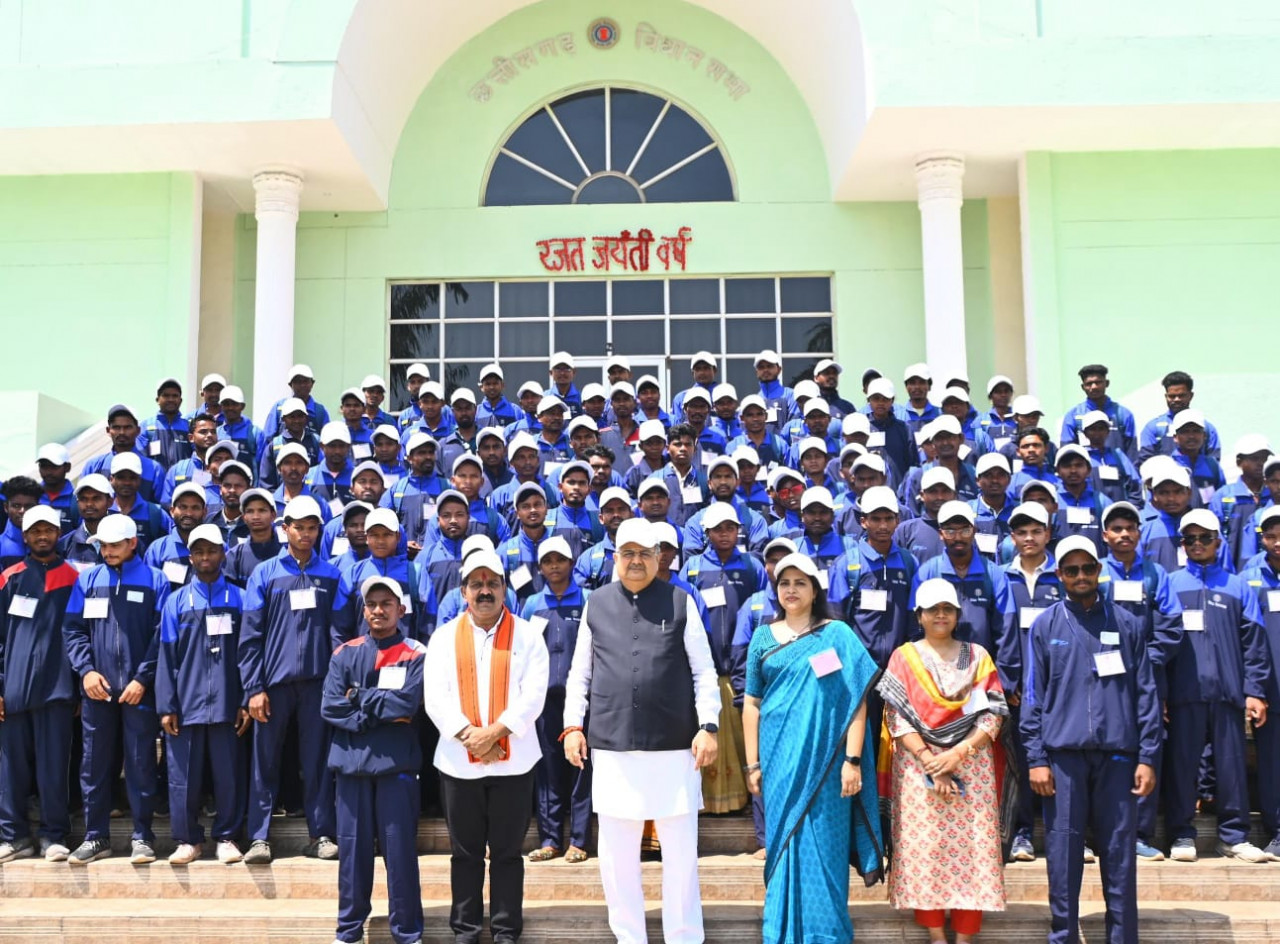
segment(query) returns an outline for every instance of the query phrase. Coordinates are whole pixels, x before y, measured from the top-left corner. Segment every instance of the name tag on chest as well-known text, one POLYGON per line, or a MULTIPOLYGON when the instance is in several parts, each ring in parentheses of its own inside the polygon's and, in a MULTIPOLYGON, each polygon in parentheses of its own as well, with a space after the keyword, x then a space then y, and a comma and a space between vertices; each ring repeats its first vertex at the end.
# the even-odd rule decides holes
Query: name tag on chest
POLYGON ((380 668, 377 687, 384 690, 402 690, 406 679, 407 669, 403 666, 387 666, 380 668))
POLYGON ((1280 613, 1280 590, 1268 590, 1267 597, 1268 612, 1275 613, 1280 613))
POLYGON ((766 421, 770 424, 776 424, 778 421, 778 409, 775 407, 768 407, 766 411, 766 421))
POLYGON ((709 608, 716 608, 726 606, 726 599, 725 588, 722 586, 713 586, 701 590, 704 605, 709 608))
POLYGON ((340 498, 334 497, 328 501, 328 507, 332 515, 341 515, 345 506, 344 505, 340 498))
POLYGON ((148 455, 151 457, 156 457, 161 455, 162 451, 162 443, 157 440, 148 443, 148 455))
POLYGON ((1121 652, 1116 649, 1102 652, 1095 653, 1093 657, 1097 674, 1101 677, 1105 677, 1124 674, 1126 670, 1121 652))
POLYGON ((867 446, 870 449, 884 448, 886 444, 885 432, 874 430, 868 435, 867 446))
POLYGON ((334 538, 331 549, 332 556, 340 556, 345 554, 350 548, 350 540, 345 536, 338 536, 334 538))
POLYGON ((232 616, 228 613, 222 614, 208 614, 206 617, 206 632, 208 636, 216 636, 227 635, 232 632, 232 616))
POLYGON ((816 677, 821 678, 838 671, 842 668, 842 663, 834 648, 817 653, 809 658, 810 665, 816 677))
POLYGON ((533 579, 527 564, 522 564, 510 574, 510 584, 513 590, 519 591, 530 583, 533 579))
POLYGON ((21 618, 30 618, 34 617, 38 602, 38 598, 16 595, 11 601, 8 611, 9 615, 21 618))
POLYGON ((818 583, 824 591, 829 588, 829 576, 827 571, 823 570, 819 570, 817 576, 818 583))
POLYGON ((369 459, 373 453, 370 445, 365 443, 356 443, 352 445, 352 454, 354 459, 359 460, 369 459))
POLYGON ((83 612, 86 619, 105 619, 109 617, 110 602, 108 598, 104 597, 95 597, 93 598, 86 598, 83 612))
POLYGON ((424 521, 434 521, 437 515, 437 508, 434 501, 428 501, 422 505, 422 516, 424 521))
POLYGON ((1127 602, 1142 603, 1145 599, 1145 588, 1143 582, 1139 580, 1116 580, 1114 584, 1114 599, 1119 602, 1127 602))
POLYGON ((162 566, 162 571, 167 580, 172 583, 181 585, 186 581, 189 570, 188 565, 175 561, 165 561, 162 566))
POLYGON ((1044 608, 1030 607, 1024 607, 1019 610, 1020 626, 1021 629, 1029 629, 1035 620, 1044 612, 1044 608))
POLYGON ((1078 525, 1092 525, 1094 521, 1093 509, 1083 507, 1067 506, 1067 524, 1078 525))
POLYGON ((1183 626, 1185 631, 1190 632, 1205 632, 1204 610, 1183 610, 1183 626))
POLYGON ((701 504, 703 500, 701 487, 696 485, 682 487, 681 492, 681 497, 684 504, 696 505, 701 504))
POLYGON ((976 545, 980 554, 993 555, 997 553, 999 542, 999 535, 981 532, 977 532, 975 536, 976 545))
POLYGON ((1099 477, 1102 481, 1118 481, 1120 477, 1118 467, 1106 465, 1099 465, 1097 469, 1099 477))
POLYGON ((888 605, 888 594, 886 590, 865 589, 860 592, 859 599, 859 610, 870 612, 886 612, 888 605))
POLYGON ((290 590, 289 594, 291 610, 295 611, 315 609, 317 605, 317 596, 315 587, 309 587, 307 588, 290 590))

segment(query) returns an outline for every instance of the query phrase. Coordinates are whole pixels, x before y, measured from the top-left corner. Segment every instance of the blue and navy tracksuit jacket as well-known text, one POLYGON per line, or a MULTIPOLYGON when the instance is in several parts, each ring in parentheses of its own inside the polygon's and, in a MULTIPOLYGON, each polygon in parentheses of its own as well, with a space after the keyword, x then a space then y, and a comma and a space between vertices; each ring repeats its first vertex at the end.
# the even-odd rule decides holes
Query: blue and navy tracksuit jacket
MULTIPOLYGON (((143 453, 136 443, 134 451, 140 458, 141 472, 138 496, 150 502, 156 501, 162 489, 165 475, 165 468, 143 453)), ((101 474, 110 480, 110 466, 115 453, 111 451, 94 457, 86 462, 80 473, 80 478, 94 473, 101 474)))
MULTIPOLYGON (((1175 415, 1172 411, 1167 411, 1148 422, 1140 432, 1138 463, 1140 463, 1155 455, 1162 454, 1168 455, 1176 451, 1177 446, 1169 427, 1175 415)), ((1221 456, 1220 436, 1215 426, 1206 420, 1205 427, 1205 452, 1216 460, 1220 460, 1221 456)))
POLYGON ((156 678, 156 710, 159 715, 173 714, 178 716, 180 726, 234 724, 238 709, 244 706, 238 662, 238 646, 242 617, 242 591, 221 576, 212 583, 195 580, 171 593, 162 610, 156 678))
POLYGON ((723 588, 725 603, 721 606, 706 606, 710 619, 708 627, 712 652, 718 674, 724 675, 728 670, 738 611, 750 596, 769 585, 769 581, 764 566, 756 556, 732 550, 727 561, 721 561, 715 549, 709 549, 703 553, 690 558, 680 570, 680 576, 696 589, 706 605, 706 590, 716 587, 723 588))
POLYGON ((231 583, 243 589, 247 587, 250 576, 259 565, 277 557, 284 548, 284 544, 279 541, 273 530, 270 537, 266 542, 259 543, 247 540, 230 548, 227 552, 223 567, 223 573, 231 583))
POLYGON ((140 423, 141 432, 136 444, 139 450, 167 469, 191 455, 192 445, 189 439, 190 425, 189 420, 178 413, 172 420, 162 413, 158 413, 140 423))
MULTIPOLYGON (((737 546, 744 551, 762 552, 769 539, 768 525, 762 515, 751 510, 745 501, 736 492, 729 500, 735 511, 740 526, 737 546)), ((711 503, 698 510, 683 527, 682 554, 685 559, 700 553, 707 548, 706 532, 702 524, 703 517, 711 503)))
POLYGON ((1255 593, 1241 576, 1231 573, 1217 563, 1204 566, 1190 560, 1184 568, 1169 576, 1170 588, 1182 606, 1184 631, 1181 643, 1167 667, 1169 704, 1224 703, 1243 709, 1246 695, 1264 700, 1271 676, 1274 671, 1264 631, 1265 618, 1255 593), (1202 614, 1203 631, 1186 629, 1187 612, 1199 610, 1202 614))
POLYGON ((549 657, 548 693, 563 700, 567 681, 577 639, 582 612, 591 592, 583 589, 571 578, 563 596, 556 596, 549 587, 545 587, 532 595, 525 601, 520 612, 521 618, 536 624, 545 619, 542 631, 549 657))
POLYGON ((1099 598, 1089 611, 1069 600, 1055 604, 1037 619, 1028 633, 1020 727, 1028 767, 1048 767, 1051 751, 1098 751, 1137 755, 1137 762, 1154 766, 1162 735, 1161 709, 1151 670, 1144 630, 1137 618, 1099 598), (1096 671, 1094 654, 1118 649, 1125 667, 1124 673, 1102 677, 1096 671))
POLYGON ((317 431, 307 427, 300 439, 295 439, 286 432, 279 433, 271 438, 259 457, 257 469, 258 485, 267 488, 274 488, 280 484, 280 479, 276 464, 276 455, 288 444, 299 444, 307 453, 309 466, 314 466, 320 459, 322 454, 317 431))
POLYGON ((476 425, 482 429, 487 427, 504 428, 517 422, 519 409, 503 396, 495 403, 491 403, 486 399, 482 399, 476 410, 476 425))
POLYGON ((1068 410, 1063 419, 1060 431, 1059 444, 1075 443, 1084 445, 1088 442, 1079 426, 1085 415, 1094 410, 1102 410, 1110 419, 1111 431, 1105 444, 1110 448, 1118 448, 1134 462, 1138 462, 1138 446, 1133 415, 1126 407, 1107 396, 1099 407, 1087 399, 1068 410))
POLYGON ((846 540, 844 554, 832 565, 828 599, 840 609, 845 620, 855 631, 877 664, 883 669, 892 654, 916 629, 914 614, 910 607, 913 578, 919 566, 916 559, 894 541, 887 554, 882 555, 863 537, 857 541, 846 540))
MULTIPOLYGON (((506 572, 508 585, 515 593, 520 605, 544 588, 544 581, 539 571, 537 557, 539 546, 553 534, 548 525, 544 531, 543 537, 536 541, 522 528, 498 547, 497 552, 506 572)), ((578 561, 585 547, 579 531, 572 529, 559 534, 568 542, 573 561, 578 561)), ((577 579, 576 572, 573 579, 577 579)))
POLYGON ((144 555, 144 562, 163 573, 173 589, 184 585, 191 580, 190 565, 190 550, 176 529, 158 541, 148 546, 144 555), (172 565, 169 569, 173 573, 166 573, 165 568, 166 563, 172 565))
POLYGON ((278 556, 254 569, 243 596, 243 616, 239 649, 239 668, 246 699, 274 686, 323 679, 332 649, 330 635, 333 613, 345 605, 338 568, 314 554, 303 568, 285 547, 278 556), (305 608, 307 591, 314 591, 314 607, 305 608))
MULTIPOLYGON (((329 422, 330 417, 326 408, 313 397, 308 397, 305 403, 308 414, 308 428, 313 434, 318 435, 325 424, 329 422)), ((263 431, 268 439, 272 439, 282 432, 283 428, 280 410, 285 401, 292 398, 292 394, 288 397, 282 398, 273 405, 264 423, 263 431)))
POLYGON ((79 575, 68 602, 63 627, 64 644, 71 667, 81 678, 92 669, 105 677, 113 697, 118 697, 131 681, 137 680, 147 689, 143 704, 153 704, 160 617, 170 592, 169 583, 161 573, 143 562, 135 554, 119 568, 101 564, 79 575), (105 617, 97 615, 94 600, 108 600, 105 617))
POLYGON ((423 763, 417 728, 403 719, 412 719, 422 708, 425 645, 395 633, 383 640, 361 635, 334 650, 324 682, 321 709, 323 718, 333 729, 328 758, 329 769, 342 776, 375 777, 396 773, 417 774, 423 763), (404 680, 396 687, 382 687, 383 669, 404 669, 404 680))
POLYGON ((235 423, 223 423, 218 427, 217 434, 218 441, 234 441, 237 445, 236 460, 245 464, 252 470, 258 470, 261 457, 267 450, 270 440, 263 432, 248 419, 243 417, 235 423))
POLYGON ((79 513, 73 486, 69 480, 64 480, 62 487, 56 494, 51 494, 46 491, 41 492, 40 504, 49 506, 59 511, 61 519, 60 527, 63 535, 70 533, 79 525, 81 519, 79 513))
POLYGON ((65 614, 79 574, 59 556, 46 564, 29 557, 6 569, 0 576, 0 696, 9 715, 41 709, 50 703, 76 701, 80 688, 66 655, 63 633, 65 614), (21 601, 14 607, 19 598, 35 602, 33 614, 25 617, 18 612, 32 605, 21 601))
POLYGON ((345 599, 343 608, 334 612, 332 634, 334 646, 368 632, 368 626, 364 618, 361 586, 366 579, 376 576, 388 577, 396 581, 404 598, 406 612, 400 621, 398 631, 408 639, 426 639, 426 633, 421 631, 418 623, 423 607, 419 596, 418 567, 402 552, 387 558, 376 558, 371 554, 342 572, 340 586, 345 599))
POLYGON ((1109 602, 1139 618, 1144 626, 1153 673, 1162 702, 1167 696, 1166 667, 1180 646, 1183 634, 1181 605, 1171 588, 1167 572, 1155 562, 1136 554, 1133 564, 1128 567, 1111 555, 1103 558, 1098 590, 1109 602), (1121 596, 1136 596, 1141 593, 1142 601, 1117 599, 1121 596))

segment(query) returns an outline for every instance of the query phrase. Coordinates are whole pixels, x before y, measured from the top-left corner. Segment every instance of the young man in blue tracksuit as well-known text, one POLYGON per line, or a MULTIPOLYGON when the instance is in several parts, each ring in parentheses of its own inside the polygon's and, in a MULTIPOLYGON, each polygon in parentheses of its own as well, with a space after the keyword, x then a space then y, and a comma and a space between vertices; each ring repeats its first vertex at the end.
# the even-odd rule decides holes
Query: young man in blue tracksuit
POLYGON ((101 563, 101 556, 93 537, 101 521, 110 514, 110 506, 114 498, 114 490, 107 478, 99 473, 81 477, 76 487, 76 504, 80 522, 74 530, 61 538, 58 545, 58 552, 77 572, 83 572, 101 563))
MULTIPOLYGON (((1161 383, 1163 387, 1167 411, 1151 419, 1142 429, 1139 439, 1139 451, 1138 462, 1142 462, 1154 455, 1172 453, 1176 447, 1170 427, 1175 417, 1189 407, 1194 397, 1194 382, 1192 377, 1184 371, 1171 371, 1162 378, 1161 383)), ((1220 436, 1213 424, 1205 422, 1206 452, 1216 460, 1221 456, 1220 436)))
MULTIPOLYGON (((1265 470, 1272 465, 1272 449, 1266 438, 1256 434, 1248 434, 1238 439, 1234 450, 1236 464, 1240 473, 1237 479, 1219 489, 1207 505, 1220 520, 1230 559, 1237 572, 1243 572, 1250 560, 1245 554, 1245 540, 1253 517, 1259 508, 1272 504, 1273 498, 1266 480, 1265 470)), ((1251 546, 1256 547, 1256 540, 1251 546)))
POLYGON ((249 578, 258 566, 278 556, 283 547, 275 527, 276 507, 273 495, 264 489, 257 488, 248 490, 241 495, 241 515, 248 531, 248 537, 227 550, 223 573, 232 584, 243 589, 247 586, 249 578))
POLYGON ((193 530, 204 522, 206 511, 204 487, 192 482, 187 482, 177 487, 173 496, 171 510, 174 526, 173 530, 147 547, 143 560, 150 566, 162 572, 174 590, 186 584, 191 578, 188 541, 193 530))
MULTIPOLYGON (((1280 509, 1273 506, 1261 515, 1262 541, 1265 549, 1263 559, 1249 568, 1242 574, 1245 584, 1256 596, 1265 619, 1265 634, 1272 672, 1266 691, 1266 699, 1269 709, 1280 705, 1280 509)), ((1273 717, 1270 722, 1253 728, 1258 758, 1257 786, 1263 827, 1269 840, 1263 851, 1273 861, 1280 860, 1280 723, 1273 717)))
POLYGON ((244 707, 236 651, 241 627, 242 592, 221 575, 226 552, 221 532, 214 525, 201 525, 189 536, 191 582, 172 591, 162 610, 156 676, 156 710, 166 737, 172 837, 177 845, 168 862, 184 866, 202 857, 205 834, 199 819, 206 770, 211 776, 216 813, 211 829, 218 860, 226 865, 242 860, 236 839, 244 820, 242 752, 240 739, 249 728, 249 714, 244 707))
MULTIPOLYGON (((212 480, 211 451, 218 441, 216 420, 204 414, 200 414, 189 421, 188 438, 189 446, 188 455, 167 468, 161 488, 155 499, 163 508, 171 503, 174 490, 177 486, 186 482, 195 482, 203 486, 209 486, 212 480)), ((233 451, 228 458, 236 457, 233 451)))
POLYGON ((141 433, 137 443, 144 453, 166 469, 190 455, 190 444, 188 440, 189 423, 181 414, 182 391, 180 382, 173 378, 167 378, 160 383, 156 395, 157 413, 141 422, 141 433))
POLYGON ((1016 612, 1005 575, 999 567, 977 554, 974 545, 974 511, 962 501, 952 501, 943 506, 938 514, 939 532, 945 544, 944 553, 922 562, 913 579, 911 607, 913 611, 915 591, 924 580, 940 577, 955 585, 961 605, 960 619, 955 632, 956 639, 977 643, 991 653, 1007 696, 1017 696, 1021 678, 1021 657, 1016 612))
POLYGON ((1092 464, 1095 487, 1110 501, 1128 501, 1139 506, 1143 499, 1141 478, 1136 467, 1127 455, 1117 448, 1106 445, 1111 432, 1110 420, 1102 411, 1092 411, 1081 419, 1082 431, 1087 442, 1082 444, 1092 464))
MULTIPOLYGON (((618 528, 622 522, 634 516, 631 498, 625 488, 615 486, 606 489, 600 496, 599 520, 604 531, 603 539, 593 546, 578 553, 574 569, 574 580, 586 589, 594 589, 612 581, 615 547, 614 541, 618 528)), ((660 487, 653 491, 664 495, 660 487)))
POLYGON ((543 861, 556 857, 564 849, 567 862, 585 862, 591 822, 591 769, 579 770, 566 761, 560 737, 564 728, 563 715, 567 681, 576 643, 581 616, 590 592, 581 588, 574 579, 572 550, 563 536, 553 536, 539 545, 537 565, 543 587, 524 602, 520 617, 541 631, 549 656, 548 684, 544 708, 535 725, 543 755, 535 773, 535 794, 540 846, 528 856, 531 861, 543 861), (568 848, 564 844, 566 823, 568 827, 568 848))
POLYGON ((140 472, 143 468, 140 457, 132 453, 120 453, 113 457, 110 464, 110 479, 114 492, 114 499, 110 510, 127 515, 135 522, 140 550, 160 539, 172 529, 173 523, 167 512, 156 503, 144 497, 140 490, 143 480, 140 472))
POLYGON ((755 555, 738 551, 737 542, 740 527, 736 513, 729 503, 715 502, 701 518, 707 535, 708 548, 703 553, 689 558, 680 571, 680 576, 698 590, 710 614, 708 629, 713 657, 719 676, 727 676, 737 614, 749 597, 767 586, 768 578, 763 565, 755 555))
POLYGON ((1165 771, 1166 826, 1173 842, 1170 857, 1177 861, 1196 861, 1194 817, 1198 766, 1206 745, 1212 745, 1220 854, 1249 862, 1266 861, 1267 855, 1248 841, 1249 822, 1243 714, 1257 727, 1265 726, 1267 719, 1266 691, 1274 673, 1263 625, 1265 620, 1256 595, 1239 575, 1228 573, 1218 560, 1221 542, 1218 520, 1208 509, 1194 509, 1182 517, 1179 528, 1188 559, 1186 567, 1170 575, 1171 588, 1182 606, 1184 638, 1168 666, 1168 697, 1169 733, 1165 771))
MULTIPOLYGON (((1167 572, 1153 561, 1143 558, 1139 552, 1140 511, 1128 502, 1117 502, 1106 509, 1102 515, 1103 537, 1108 549, 1099 578, 1099 591, 1109 602, 1139 618, 1144 627, 1153 675, 1162 709, 1168 698, 1166 667, 1180 646, 1183 634, 1181 605, 1171 590, 1167 572)), ((1139 858, 1151 861, 1163 860, 1165 854, 1153 845, 1159 802, 1159 790, 1138 799, 1136 853, 1139 858)), ((1154 759, 1157 781, 1162 779, 1164 742, 1163 735, 1154 759)))
MULTIPOLYGON (((940 532, 940 522, 937 516, 943 507, 953 502, 956 497, 954 476, 949 469, 936 466, 925 471, 919 480, 919 491, 917 495, 921 512, 919 517, 899 521, 894 537, 895 542, 921 563, 941 555, 946 547, 940 532)), ((898 495, 900 505, 904 503, 898 495)), ((975 525, 977 519, 975 514, 973 518, 975 525)))
POLYGON ((363 621, 369 633, 349 640, 333 653, 324 682, 320 712, 331 733, 327 764, 335 779, 337 836, 339 848, 339 906, 335 942, 355 942, 364 940, 364 924, 370 912, 374 877, 375 842, 382 855, 387 871, 390 934, 395 944, 415 944, 422 938, 423 920, 416 842, 419 798, 418 775, 424 760, 413 722, 423 703, 423 644, 405 638, 399 629, 406 615, 398 581, 371 575, 359 586, 363 621))
MULTIPOLYGON (((1017 615, 1017 623, 1020 633, 1019 650, 1024 651, 1028 631, 1036 618, 1050 606, 1062 598, 1062 588, 1056 574, 1053 556, 1047 551, 1051 535, 1050 518, 1046 509, 1038 503, 1028 502, 1017 506, 1010 515, 1009 525, 1015 556, 1003 567, 1017 615)), ((1026 777, 1026 756, 1018 733, 1019 705, 1015 699, 1010 705, 1010 744, 1017 754, 1021 773, 1013 837, 1009 852, 1010 858, 1015 861, 1032 861, 1035 857, 1031 842, 1034 816, 1033 795, 1026 777)))
POLYGON ((1155 789, 1154 757, 1160 739, 1160 708, 1141 624, 1134 616, 1108 603, 1096 589, 1101 566, 1092 541, 1071 536, 1058 544, 1057 573, 1067 598, 1049 607, 1028 630, 1020 727, 1032 790, 1044 800, 1051 928, 1048 940, 1052 944, 1077 944, 1085 832, 1091 827, 1101 843, 1100 866, 1106 909, 1106 940, 1111 944, 1138 944, 1138 919, 1135 847, 1137 799, 1155 789))
POLYGON ((1090 364, 1081 368, 1078 372, 1086 399, 1066 412, 1061 425, 1059 443, 1080 442, 1081 422, 1085 416, 1096 410, 1106 414, 1111 424, 1111 433, 1107 441, 1108 447, 1118 448, 1136 464, 1138 453, 1134 416, 1128 409, 1108 396, 1109 380, 1107 367, 1100 364, 1090 364))
POLYGON ((280 399, 271 409, 267 417, 263 420, 264 432, 269 440, 278 435, 286 424, 284 418, 287 414, 286 408, 295 400, 301 403, 306 416, 306 425, 317 434, 330 419, 327 409, 311 396, 315 381, 314 374, 308 365, 296 364, 290 368, 287 382, 291 392, 290 396, 280 399))
POLYGON ((309 424, 306 405, 296 397, 283 401, 282 429, 272 437, 258 459, 258 475, 260 484, 265 487, 276 488, 282 481, 280 469, 284 451, 293 447, 301 450, 302 457, 306 462, 308 469, 320 460, 321 450, 319 439, 319 429, 313 429, 309 424))
POLYGON ((418 568, 400 548, 400 531, 398 519, 390 508, 379 508, 367 512, 363 529, 369 555, 343 572, 341 585, 347 603, 341 611, 334 611, 333 640, 335 646, 369 631, 362 619, 364 602, 359 589, 370 577, 380 577, 396 581, 406 611, 398 630, 405 638, 425 641, 427 634, 418 623, 423 611, 422 601, 418 597, 418 568))
POLYGON ((1061 483, 1057 489, 1059 506, 1056 525, 1053 530, 1058 538, 1078 533, 1093 540, 1100 553, 1104 547, 1101 535, 1101 514, 1110 501, 1104 494, 1095 489, 1091 461, 1086 450, 1079 445, 1067 444, 1057 451, 1054 469, 1061 483))
POLYGON ((83 865, 111 854, 109 839, 112 787, 120 771, 117 744, 123 740, 123 766, 133 824, 131 862, 142 865, 155 860, 152 824, 157 788, 156 741, 158 729, 154 692, 160 616, 169 593, 169 583, 161 573, 145 564, 137 554, 137 528, 131 518, 112 514, 101 522, 94 537, 104 562, 79 576, 68 603, 63 628, 64 643, 71 668, 79 675, 85 698, 81 705, 84 750, 81 766, 81 787, 84 801, 86 828, 85 840, 69 857, 72 864, 83 865))
POLYGON ((163 483, 165 472, 164 468, 148 456, 144 456, 137 444, 141 431, 137 418, 130 408, 122 404, 116 404, 109 409, 107 431, 112 441, 112 450, 94 457, 87 461, 81 471, 82 476, 96 473, 107 475, 114 474, 112 467, 115 458, 121 455, 133 455, 138 459, 137 472, 139 479, 139 494, 148 502, 156 500, 163 483))
POLYGON ((23 534, 23 518, 26 511, 40 505, 41 487, 36 481, 26 476, 13 476, 4 485, 4 493, 0 498, 3 502, 7 519, 0 537, 0 569, 6 569, 24 559, 28 551, 23 534))
POLYGON ((34 792, 40 800, 39 855, 49 861, 64 861, 70 853, 66 845, 71 823, 68 805, 68 759, 71 753, 78 686, 66 657, 62 631, 65 613, 79 574, 57 552, 61 516, 50 506, 37 506, 24 513, 23 532, 29 554, 0 575, 0 758, 0 862, 31 856, 38 851, 29 834, 27 800, 34 792))
POLYGON ((234 442, 237 447, 236 459, 251 469, 257 469, 262 455, 267 449, 270 440, 261 429, 245 416, 246 399, 241 387, 231 385, 224 388, 220 396, 221 422, 217 429, 217 440, 234 442))
POLYGON ((324 859, 337 858, 332 779, 326 767, 329 733, 320 716, 321 691, 331 652, 331 625, 333 613, 344 605, 338 569, 315 554, 322 518, 320 507, 313 497, 304 496, 291 500, 285 510, 283 525, 288 544, 279 556, 254 570, 245 592, 238 658, 242 685, 255 726, 247 826, 251 844, 244 857, 247 864, 265 864, 272 861, 268 835, 280 779, 280 757, 291 718, 296 718, 307 821, 311 840, 307 854, 324 859))
POLYGON ((70 533, 80 523, 76 505, 75 490, 68 477, 72 466, 65 446, 58 443, 50 443, 41 447, 37 455, 38 476, 43 487, 39 502, 59 510, 62 534, 70 533))
MULTIPOLYGON (((497 552, 504 565, 508 587, 514 592, 519 606, 544 587, 538 564, 540 546, 554 536, 547 524, 548 515, 545 494, 539 484, 531 482, 519 485, 514 496, 517 527, 515 533, 498 547, 497 552)), ((583 549, 580 532, 572 529, 559 535, 577 558, 583 549)))
MULTIPOLYGON (((740 524, 739 537, 739 549, 760 552, 768 539, 768 526, 762 515, 751 510, 739 493, 739 478, 737 461, 730 456, 718 456, 706 468, 707 488, 711 504, 726 502, 732 506, 740 524)), ((682 551, 685 559, 702 552, 706 547, 706 536, 702 524, 702 518, 709 508, 703 508, 694 514, 683 528, 682 551)))

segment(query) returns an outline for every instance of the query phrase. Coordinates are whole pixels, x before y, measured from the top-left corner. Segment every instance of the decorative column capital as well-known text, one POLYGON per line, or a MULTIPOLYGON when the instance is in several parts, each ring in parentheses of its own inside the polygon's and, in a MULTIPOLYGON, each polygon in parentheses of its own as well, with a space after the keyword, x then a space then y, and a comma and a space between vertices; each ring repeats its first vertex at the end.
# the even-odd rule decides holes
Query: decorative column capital
POLYGON ((963 180, 965 165, 963 156, 955 153, 929 153, 917 156, 915 167, 919 206, 923 208, 926 204, 941 201, 963 202, 963 180))
POLYGON ((301 173, 283 169, 268 169, 256 173, 252 178, 255 194, 255 217, 260 220, 264 214, 276 214, 288 216, 296 221, 299 215, 300 197, 305 182, 301 173))

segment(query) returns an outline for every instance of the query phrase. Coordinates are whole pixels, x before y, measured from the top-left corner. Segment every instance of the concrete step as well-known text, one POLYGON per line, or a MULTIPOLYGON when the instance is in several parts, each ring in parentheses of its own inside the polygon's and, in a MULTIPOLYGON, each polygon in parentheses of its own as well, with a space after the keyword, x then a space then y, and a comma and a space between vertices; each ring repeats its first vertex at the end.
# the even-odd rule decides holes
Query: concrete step
MULTIPOLYGON (((0 899, 57 898, 66 900, 165 899, 235 900, 237 908, 242 900, 331 900, 336 896, 337 866, 331 862, 297 857, 278 859, 269 866, 222 865, 210 858, 179 868, 162 861, 146 866, 131 866, 125 858, 105 859, 82 868, 25 858, 0 866, 0 899)), ((1140 898, 1145 902, 1179 901, 1280 901, 1280 863, 1248 864, 1221 858, 1206 858, 1197 863, 1142 863, 1138 873, 1140 898)), ((530 901, 604 901, 597 861, 569 865, 560 859, 541 863, 525 863, 525 898, 530 901)), ((747 854, 702 856, 699 865, 704 901, 764 902, 763 863, 747 854)), ((1045 866, 1042 862, 1009 864, 1005 873, 1007 899, 1013 902, 1044 903, 1048 893, 1045 866)), ((449 899, 449 856, 437 853, 419 859, 422 893, 426 899, 449 899)), ((850 884, 850 902, 873 902, 886 900, 886 885, 868 888, 854 875, 850 884)), ((661 865, 655 862, 642 865, 646 894, 657 900, 661 892, 661 865)), ((1102 900, 1098 865, 1085 866, 1082 899, 1102 900)), ((385 899, 385 874, 379 859, 375 872, 375 899, 385 899)))
MULTIPOLYGON (((66 944, 194 944, 249 941, 270 944, 315 944, 333 933, 333 902, 302 899, 283 901, 243 901, 230 910, 221 902, 191 898, 183 900, 147 901, 116 899, 67 901, 45 898, 0 901, 0 940, 66 944)), ((1139 936, 1142 941, 1177 941, 1181 944, 1258 944, 1280 940, 1280 911, 1273 902, 1240 902, 1218 903, 1168 901, 1141 906, 1139 936)), ((603 903, 564 900, 526 904, 523 942, 613 944, 603 903)), ((849 906, 858 944, 902 944, 922 937, 909 912, 897 912, 884 903, 859 903, 849 906)), ((1046 905, 1012 904, 1005 913, 988 915, 981 939, 990 944, 1041 944, 1050 926, 1046 905)), ((759 943, 762 905, 753 903, 709 903, 704 910, 707 942, 759 943)), ((423 942, 452 944, 445 902, 434 901, 424 904, 426 931, 423 942)), ((1103 941, 1102 904, 1088 901, 1082 905, 1082 928, 1087 941, 1103 941)), ((367 939, 373 944, 389 944, 384 905, 376 901, 367 939)), ((655 902, 648 911, 650 940, 661 940, 660 912, 655 902)))
MULTIPOLYGON (((699 850, 705 854, 732 854, 753 852, 757 847, 750 812, 745 810, 739 813, 701 816, 699 823, 699 850)), ((305 819, 278 817, 272 820, 270 835, 273 851, 278 855, 293 855, 301 853, 309 841, 305 819)), ((447 853, 450 847, 444 820, 440 818, 426 818, 419 821, 417 846, 421 854, 447 853)), ((1213 853, 1217 842, 1216 819, 1211 816, 1196 816, 1197 846, 1201 854, 1213 853)), ((112 846, 118 855, 129 851, 130 824, 127 817, 112 820, 112 846)), ((169 833, 168 817, 157 817, 153 824, 157 839, 157 851, 167 855, 173 848, 169 833)), ((1258 814, 1253 814, 1251 840, 1264 847, 1272 837, 1264 835, 1258 814)), ((531 821, 524 845, 528 852, 539 845, 536 825, 531 821)), ((1034 843, 1038 850, 1043 848, 1043 824, 1037 819, 1034 843)), ((1167 851, 1169 843, 1164 839, 1163 828, 1159 825, 1155 844, 1167 851)), ((83 830, 79 819, 73 822, 73 840, 78 842, 83 830)), ((595 850, 594 826, 589 848, 595 850)), ((205 820, 206 831, 210 823, 205 820)))

